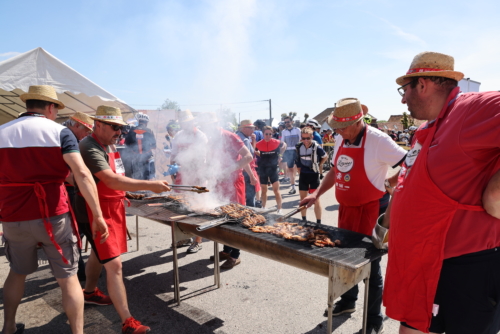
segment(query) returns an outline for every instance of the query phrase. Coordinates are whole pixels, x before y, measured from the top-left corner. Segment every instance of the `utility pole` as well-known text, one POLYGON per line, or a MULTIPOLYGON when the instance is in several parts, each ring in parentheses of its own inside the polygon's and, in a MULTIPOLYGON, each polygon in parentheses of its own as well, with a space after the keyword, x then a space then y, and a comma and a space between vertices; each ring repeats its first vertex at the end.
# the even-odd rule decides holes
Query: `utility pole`
POLYGON ((269 126, 272 126, 272 112, 271 99, 269 99, 269 126))

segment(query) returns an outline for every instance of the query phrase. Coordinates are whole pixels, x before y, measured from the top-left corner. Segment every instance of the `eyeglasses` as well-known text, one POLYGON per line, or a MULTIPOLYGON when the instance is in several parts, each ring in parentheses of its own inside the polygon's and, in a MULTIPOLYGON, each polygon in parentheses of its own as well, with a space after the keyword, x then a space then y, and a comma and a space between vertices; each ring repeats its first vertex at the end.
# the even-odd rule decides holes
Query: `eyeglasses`
POLYGON ((405 95, 405 90, 403 88, 413 82, 411 81, 406 84, 402 86, 397 89, 399 93, 402 97, 405 95))
POLYGON ((122 130, 126 127, 121 125, 115 124, 113 124, 105 122, 99 121, 99 122, 107 125, 111 127, 114 131, 119 131, 117 130, 124 131, 122 130))
POLYGON ((305 140, 311 140, 311 137, 303 137, 300 139, 305 140))

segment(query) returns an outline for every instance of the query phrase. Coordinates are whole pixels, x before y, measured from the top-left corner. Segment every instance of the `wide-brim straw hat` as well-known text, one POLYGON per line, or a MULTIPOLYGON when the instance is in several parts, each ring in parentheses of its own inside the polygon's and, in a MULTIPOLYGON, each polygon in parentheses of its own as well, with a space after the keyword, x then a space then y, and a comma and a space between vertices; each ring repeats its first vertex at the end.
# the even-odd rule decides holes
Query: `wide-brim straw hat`
POLYGON ((328 117, 328 122, 329 126, 333 129, 340 129, 345 128, 349 126, 362 120, 364 115, 364 111, 361 104, 359 100, 355 98, 345 98, 338 101, 334 110, 328 117))
POLYGON ((255 128, 255 126, 252 122, 251 120, 242 120, 240 123, 240 127, 250 127, 255 128))
POLYGON ((123 119, 121 112, 122 111, 118 108, 104 105, 100 105, 97 109, 96 113, 92 119, 108 123, 111 123, 123 125, 129 125, 123 119))
POLYGON ((200 124, 208 124, 217 123, 218 121, 218 119, 216 113, 212 112, 206 112, 201 114, 197 117, 198 121, 197 123, 200 124))
POLYGON ((80 112, 77 111, 74 115, 70 116, 70 118, 79 123, 83 125, 90 130, 93 130, 94 122, 94 121, 91 117, 84 113, 80 112))
POLYGON ((188 108, 187 110, 181 111, 179 113, 179 122, 183 123, 184 122, 189 122, 194 120, 195 119, 190 110, 188 108))
POLYGON ((405 79, 415 77, 431 76, 448 78, 459 81, 465 77, 463 73, 454 70, 454 58, 448 55, 435 52, 430 52, 426 51, 415 56, 406 75, 400 77, 396 79, 396 83, 401 86, 405 84, 405 79))
POLYGON ((23 94, 19 97, 24 103, 28 100, 38 100, 45 101, 53 103, 57 105, 57 109, 64 109, 65 105, 57 99, 57 95, 55 90, 52 86, 46 85, 35 85, 29 87, 28 93, 23 94))

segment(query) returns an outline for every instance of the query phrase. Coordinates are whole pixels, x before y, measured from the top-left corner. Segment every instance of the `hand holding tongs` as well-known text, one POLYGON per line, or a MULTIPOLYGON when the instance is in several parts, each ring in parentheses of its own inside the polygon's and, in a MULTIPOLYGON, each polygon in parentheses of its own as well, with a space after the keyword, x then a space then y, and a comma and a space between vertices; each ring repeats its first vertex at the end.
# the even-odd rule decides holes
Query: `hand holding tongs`
POLYGON ((189 191, 199 193, 205 193, 210 191, 205 187, 196 186, 178 185, 169 185, 169 187, 174 188, 177 190, 185 191, 189 191))
POLYGON ((286 214, 282 216, 275 220, 281 222, 290 217, 296 214, 301 211, 301 210, 306 209, 306 205, 303 205, 292 211, 287 214, 286 214))

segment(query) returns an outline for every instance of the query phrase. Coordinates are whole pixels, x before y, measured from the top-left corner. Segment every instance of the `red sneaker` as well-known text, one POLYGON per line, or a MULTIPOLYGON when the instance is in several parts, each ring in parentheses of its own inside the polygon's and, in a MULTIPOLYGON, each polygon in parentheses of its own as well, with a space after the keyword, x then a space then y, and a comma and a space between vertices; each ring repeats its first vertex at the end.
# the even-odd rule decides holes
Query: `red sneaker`
POLYGON ((141 324, 141 323, 132 317, 129 318, 128 317, 122 327, 122 333, 125 334, 138 334, 149 333, 150 331, 150 327, 145 326, 141 324))
POLYGON ((106 305, 111 305, 113 304, 109 296, 108 296, 104 294, 96 287, 93 293, 92 294, 88 294, 84 292, 84 302, 87 304, 91 304, 103 306, 106 305))

